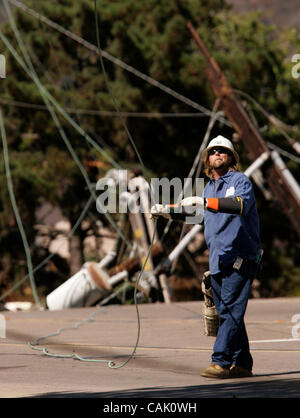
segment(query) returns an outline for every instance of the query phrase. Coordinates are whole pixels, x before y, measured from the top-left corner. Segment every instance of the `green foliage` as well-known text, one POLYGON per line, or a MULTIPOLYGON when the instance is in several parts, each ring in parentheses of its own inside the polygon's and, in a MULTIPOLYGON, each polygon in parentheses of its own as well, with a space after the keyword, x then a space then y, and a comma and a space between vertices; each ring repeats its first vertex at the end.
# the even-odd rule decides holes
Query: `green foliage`
MULTIPOLYGON (((279 33, 276 28, 264 24, 257 13, 240 16, 233 14, 224 0, 150 0, 146 1, 126 0, 98 0, 97 5, 100 28, 101 48, 167 86, 208 108, 212 108, 215 99, 205 73, 205 61, 186 26, 190 20, 234 87, 249 94, 266 110, 293 128, 291 135, 299 140, 300 82, 291 77, 291 55, 300 51, 300 38, 296 31, 286 30, 279 33)), ((75 163, 67 150, 54 122, 46 111, 11 106, 5 108, 5 121, 12 161, 12 173, 15 190, 27 228, 33 238, 34 213, 42 197, 60 206, 73 224, 87 199, 86 185, 75 163)), ((15 19, 42 82, 64 108, 94 109, 115 111, 113 101, 107 90, 97 55, 20 10, 14 10, 15 19)), ((187 176, 207 128, 208 117, 194 118, 125 118, 143 160, 151 175, 183 178, 187 176)), ((290 282, 297 276, 299 290, 299 270, 295 253, 276 247, 276 238, 290 243, 289 248, 298 248, 297 239, 291 226, 275 205, 267 204, 257 189, 258 204, 262 219, 262 240, 265 246, 266 264, 262 279, 263 285, 271 293, 279 281, 290 282), (278 226, 278 216, 285 220, 278 226)), ((121 111, 158 113, 187 112, 193 111, 186 105, 104 59, 110 86, 121 111)), ((27 0, 27 5, 90 42, 96 45, 96 31, 93 1, 55 0, 47 1, 27 0)), ((130 144, 118 117, 71 114, 77 123, 98 142, 112 158, 125 167, 138 166, 138 160, 130 144)), ((44 106, 37 87, 7 52, 7 79, 1 80, 0 93, 2 98, 44 106)), ((59 117, 63 127, 81 161, 104 159, 63 118, 59 117)), ((256 123, 261 127, 266 126, 263 134, 266 140, 287 149, 287 142, 276 128, 269 125, 257 106, 241 96, 256 123)), ((2 230, 8 232, 13 222, 6 189, 2 187, 0 221, 2 230)), ((232 136, 233 131, 217 122, 211 134, 232 136)), ((104 169, 88 171, 91 182, 95 181, 111 166, 104 161, 104 169)), ((237 148, 241 154, 242 165, 245 169, 252 162, 239 142, 237 148)), ((8 23, 1 28, 16 47, 17 43, 8 23)), ((295 176, 299 178, 299 164, 289 161, 288 166, 295 176)), ((0 164, 1 182, 5 184, 3 157, 0 164)), ((286 293, 294 294, 291 285, 286 293)), ((23 251, 20 246, 16 258, 23 251)))

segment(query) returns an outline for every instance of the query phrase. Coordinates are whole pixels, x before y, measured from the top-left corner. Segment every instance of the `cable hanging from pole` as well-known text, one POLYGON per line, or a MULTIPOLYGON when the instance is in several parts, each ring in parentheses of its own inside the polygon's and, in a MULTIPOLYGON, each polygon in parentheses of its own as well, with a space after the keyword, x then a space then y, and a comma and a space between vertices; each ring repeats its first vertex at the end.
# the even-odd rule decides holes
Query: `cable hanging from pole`
MULTIPOLYGON (((67 138, 65 132, 64 132, 53 108, 49 102, 48 98, 44 94, 43 86, 41 84, 35 71, 29 56, 24 45, 21 37, 16 27, 8 5, 6 0, 4 0, 4 3, 11 25, 28 66, 27 71, 38 87, 49 111, 65 143, 73 158, 79 167, 89 188, 94 200, 96 200, 96 196, 84 168, 80 162, 73 148, 67 138)), ((12 188, 9 186, 11 200, 18 223, 19 228, 23 241, 28 262, 29 274, 21 280, 0 298, 2 299, 18 287, 29 277, 35 301, 40 310, 41 307, 38 298, 33 275, 33 271, 37 270, 32 268, 31 258, 29 256, 30 252, 28 244, 18 211, 15 200, 12 194, 12 188)), ((3 146, 5 145, 4 128, 2 128, 3 146)), ((6 149, 4 154, 8 159, 8 150, 6 149)), ((116 225, 118 231, 123 238, 123 235, 116 225)), ((25 68, 26 68, 20 57, 19 58, 25 68)), ((89 199, 88 206, 91 204, 89 199)))
MULTIPOLYGON (((138 70, 115 57, 105 51, 101 50, 101 53, 103 57, 145 81, 149 84, 159 89, 172 96, 186 105, 195 109, 207 116, 211 116, 213 114, 210 110, 177 92, 138 70)), ((39 20, 56 30, 95 53, 99 54, 99 50, 97 46, 92 44, 70 31, 60 25, 37 12, 17 0, 7 0, 12 4, 39 20)), ((218 121, 227 126, 232 127, 231 123, 225 117, 219 116, 218 121)))
POLYGON ((27 262, 28 269, 28 273, 35 303, 38 309, 40 310, 42 309, 39 298, 34 277, 33 268, 30 250, 29 244, 26 235, 22 222, 16 201, 13 186, 11 175, 9 159, 8 147, 6 137, 6 133, 3 118, 2 111, 0 108, 0 127, 2 139, 5 168, 7 183, 10 199, 13 209, 17 224, 19 229, 23 244, 27 262))
MULTIPOLYGON (((107 155, 99 145, 69 116, 53 97, 44 86, 41 85, 35 77, 26 66, 16 51, 12 46, 4 34, 0 31, 0 37, 1 39, 10 51, 14 57, 27 74, 39 85, 42 92, 43 97, 49 100, 71 125, 89 142, 100 152, 105 155, 114 166, 119 169, 122 169, 122 167, 109 157, 107 155)), ((112 225, 118 234, 124 239, 123 235, 119 228, 108 213, 104 213, 104 214, 112 225)), ((96 200, 96 196, 92 185, 88 181, 87 177, 85 176, 90 192, 93 194, 95 200, 96 200)), ((127 243, 130 247, 132 245, 127 239, 127 243)), ((69 143, 69 149, 71 149, 69 143)), ((86 170, 83 168, 84 172, 86 170)))

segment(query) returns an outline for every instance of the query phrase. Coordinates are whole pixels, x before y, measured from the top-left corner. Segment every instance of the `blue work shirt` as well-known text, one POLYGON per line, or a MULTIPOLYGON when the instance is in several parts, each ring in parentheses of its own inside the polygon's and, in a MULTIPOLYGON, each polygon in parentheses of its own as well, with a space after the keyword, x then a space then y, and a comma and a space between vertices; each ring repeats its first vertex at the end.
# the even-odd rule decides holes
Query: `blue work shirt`
POLYGON ((239 196, 242 198, 243 208, 241 215, 222 213, 213 213, 205 210, 204 221, 204 231, 206 242, 210 252, 209 259, 209 264, 211 275, 220 272, 220 261, 225 265, 233 264, 238 256, 254 261, 257 257, 261 248, 259 234, 259 221, 254 193, 252 184, 248 177, 242 173, 231 170, 217 180, 210 179, 203 192, 203 196, 207 198, 212 197, 218 198, 239 196))

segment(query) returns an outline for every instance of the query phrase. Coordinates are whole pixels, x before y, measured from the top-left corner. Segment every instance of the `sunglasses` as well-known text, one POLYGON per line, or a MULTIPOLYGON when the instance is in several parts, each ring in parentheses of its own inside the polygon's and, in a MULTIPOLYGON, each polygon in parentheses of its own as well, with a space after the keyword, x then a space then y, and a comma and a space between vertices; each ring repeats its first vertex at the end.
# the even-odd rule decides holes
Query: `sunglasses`
POLYGON ((214 155, 217 151, 220 154, 226 154, 231 155, 230 149, 229 151, 228 149, 221 147, 216 147, 218 148, 213 148, 209 150, 208 154, 209 156, 214 155))

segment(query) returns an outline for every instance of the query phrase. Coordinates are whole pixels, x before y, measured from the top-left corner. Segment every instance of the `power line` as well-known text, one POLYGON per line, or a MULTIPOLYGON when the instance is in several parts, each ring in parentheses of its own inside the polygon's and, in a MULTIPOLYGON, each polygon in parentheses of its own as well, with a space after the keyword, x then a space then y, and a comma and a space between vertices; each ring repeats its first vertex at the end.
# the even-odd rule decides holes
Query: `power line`
MULTIPOLYGON (((190 112, 159 113, 157 112, 123 112, 122 110, 122 115, 126 117, 139 118, 158 118, 156 119, 165 118, 191 118, 208 117, 208 115, 202 113, 190 112)), ((114 117, 118 117, 118 112, 114 111, 102 110, 88 109, 72 108, 66 107, 65 109, 68 113, 73 114, 71 113, 86 115, 103 116, 114 117)), ((26 102, 22 102, 8 99, 4 98, 0 98, 0 102, 5 105, 38 110, 47 110, 47 107, 44 105, 35 104, 26 102)))
POLYGON ((276 117, 275 116, 268 113, 263 107, 263 106, 258 103, 253 97, 246 93, 240 90, 234 88, 234 92, 240 95, 245 97, 253 103, 267 119, 272 125, 276 127, 279 132, 283 135, 298 154, 300 154, 300 143, 293 138, 290 137, 286 131, 288 128, 289 130, 293 129, 293 127, 287 126, 276 117))
POLYGON ((34 300, 38 309, 41 309, 41 306, 35 282, 33 271, 32 261, 31 257, 30 250, 27 238, 22 222, 16 201, 15 197, 11 175, 9 158, 8 147, 5 128, 2 113, 0 109, 0 126, 3 148, 3 153, 5 165, 5 170, 9 195, 13 210, 20 233, 22 240, 25 252, 30 281, 33 294, 34 300))
MULTIPOLYGON (((208 116, 213 115, 210 110, 186 97, 177 92, 138 70, 115 57, 105 51, 101 50, 101 55, 105 58, 129 72, 142 79, 153 86, 158 88, 189 106, 208 116)), ((51 20, 23 4, 17 0, 7 0, 12 4, 56 30, 99 55, 100 52, 97 46, 92 44, 84 39, 51 20)), ((231 123, 226 119, 220 116, 219 115, 218 120, 227 126, 232 127, 231 123)))
MULTIPOLYGON (((79 167, 86 181, 91 193, 88 207, 92 198, 96 200, 96 196, 83 167, 79 161, 60 124, 56 114, 49 101, 48 92, 40 82, 33 67, 32 63, 17 29, 15 25, 9 9, 7 11, 10 18, 10 22, 28 67, 14 49, 9 43, 0 30, 0 34, 3 41, 8 43, 7 45, 11 52, 19 63, 36 84, 51 114, 57 125, 59 131, 73 158, 79 167)), ((3 151, 5 162, 6 174, 10 198, 24 246, 26 255, 29 274, 18 282, 18 286, 26 280, 29 275, 34 297, 36 303, 39 308, 41 307, 36 289, 33 273, 40 267, 33 269, 30 253, 29 245, 25 233, 14 196, 9 165, 8 147, 7 146, 4 124, 1 111, 0 112, 0 127, 3 145, 3 151)), ((118 227, 116 229, 122 238, 124 238, 118 227)), ((15 287, 5 294, 12 292, 15 287)), ((54 105, 57 105, 54 99, 54 105)), ((108 220, 113 224, 112 220, 108 220)), ((50 94, 50 100, 52 98, 50 94)))
MULTIPOLYGON (((85 131, 73 121, 70 117, 58 103, 45 87, 40 83, 39 79, 35 76, 34 72, 27 68, 25 63, 16 51, 2 32, 0 30, 0 37, 4 43, 10 51, 18 63, 35 83, 39 89, 42 96, 47 106, 49 103, 49 109, 52 116, 54 116, 60 133, 73 157, 80 169, 86 181, 88 187, 90 191, 93 195, 96 201, 96 196, 92 186, 89 181, 88 177, 83 166, 82 166, 75 153, 64 132, 60 127, 59 121, 52 107, 53 104, 56 109, 71 125, 107 159, 117 168, 122 168, 114 160, 109 157, 99 145, 95 143, 85 131), (50 105, 49 100, 51 103, 50 105)), ((108 213, 104 213, 105 217, 109 219, 110 222, 119 235, 124 239, 125 239, 118 226, 113 220, 108 213)), ((127 241, 128 245, 131 246, 131 244, 127 241)))
POLYGON ((286 151, 274 144, 270 142, 267 142, 267 144, 270 148, 275 150, 277 151, 284 156, 295 162, 299 164, 300 162, 300 158, 294 155, 289 152, 286 151))

